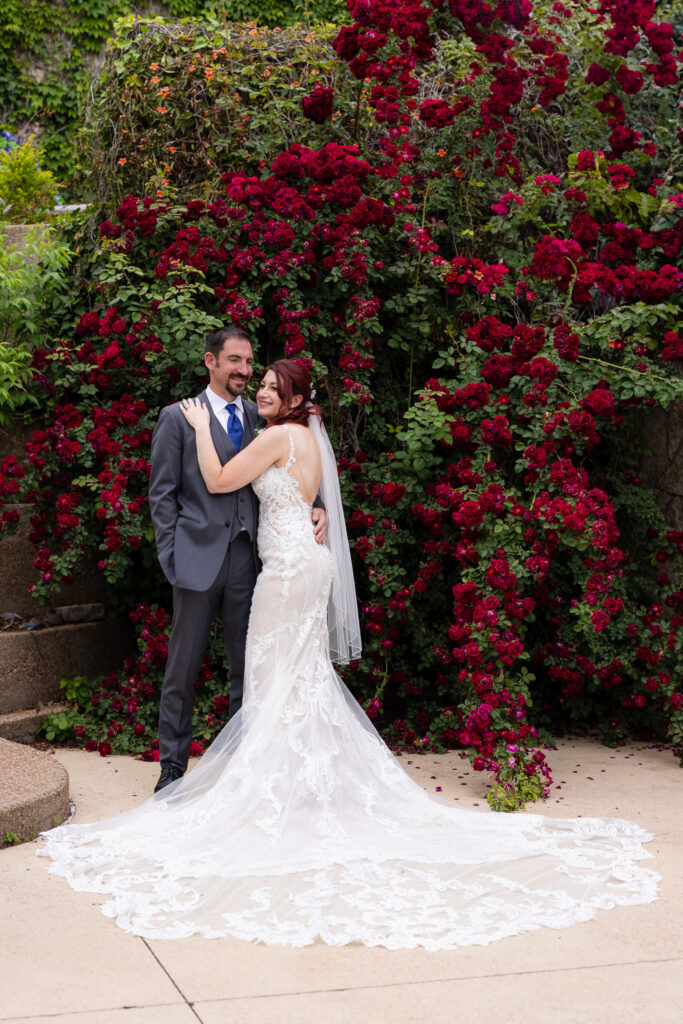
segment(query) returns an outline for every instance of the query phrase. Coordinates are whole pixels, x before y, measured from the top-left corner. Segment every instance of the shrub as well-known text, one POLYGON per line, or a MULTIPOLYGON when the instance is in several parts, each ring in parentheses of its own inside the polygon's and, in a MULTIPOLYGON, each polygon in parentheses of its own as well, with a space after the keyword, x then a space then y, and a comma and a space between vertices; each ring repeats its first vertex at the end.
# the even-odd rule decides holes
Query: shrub
POLYGON ((15 413, 25 405, 27 396, 26 385, 31 376, 28 365, 30 359, 28 351, 13 346, 4 341, 0 340, 0 425, 7 427, 13 425, 15 413))
POLYGON ((73 281, 71 270, 72 250, 61 234, 59 225, 41 226, 27 233, 21 250, 12 245, 4 245, 0 251, 0 341, 35 348, 50 340, 64 328, 73 330, 72 308, 73 298, 71 292, 73 281))
POLYGON ((173 194, 178 200, 221 195, 221 174, 227 171, 253 173, 292 143, 316 146, 337 135, 349 142, 372 124, 364 104, 359 107, 359 88, 353 77, 338 62, 332 46, 334 27, 291 26, 285 29, 236 24, 169 23, 130 17, 119 22, 117 35, 107 50, 97 76, 81 139, 91 174, 90 185, 98 201, 110 209, 127 194, 173 194), (322 92, 329 98, 335 86, 335 108, 322 124, 303 109, 310 89, 317 98, 322 92))
POLYGON ((57 194, 57 185, 51 171, 39 167, 44 153, 31 140, 10 149, 0 148, 0 217, 10 223, 34 223, 45 219, 54 207, 57 194))
POLYGON ((237 22, 258 21, 260 25, 283 25, 312 18, 328 21, 339 20, 346 12, 343 0, 230 0, 217 6, 214 0, 167 0, 162 4, 133 4, 122 0, 41 0, 3 0, 3 32, 0 38, 0 121, 23 127, 39 123, 46 150, 47 165, 65 185, 65 192, 76 202, 84 201, 84 184, 90 168, 76 139, 84 115, 90 103, 90 77, 100 60, 108 39, 116 34, 117 18, 153 8, 173 19, 212 21, 215 29, 226 24, 226 20, 237 22))

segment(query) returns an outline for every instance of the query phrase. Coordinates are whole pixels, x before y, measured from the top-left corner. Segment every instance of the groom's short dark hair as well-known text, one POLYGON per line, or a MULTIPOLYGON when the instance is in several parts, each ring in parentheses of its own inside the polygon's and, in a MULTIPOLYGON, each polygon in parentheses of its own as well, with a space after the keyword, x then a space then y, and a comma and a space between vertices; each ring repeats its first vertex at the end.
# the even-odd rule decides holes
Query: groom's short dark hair
POLYGON ((229 339, 234 339, 252 344, 250 337, 242 330, 233 326, 224 327, 209 333, 206 338, 205 347, 205 353, 212 353, 217 359, 225 342, 229 339))

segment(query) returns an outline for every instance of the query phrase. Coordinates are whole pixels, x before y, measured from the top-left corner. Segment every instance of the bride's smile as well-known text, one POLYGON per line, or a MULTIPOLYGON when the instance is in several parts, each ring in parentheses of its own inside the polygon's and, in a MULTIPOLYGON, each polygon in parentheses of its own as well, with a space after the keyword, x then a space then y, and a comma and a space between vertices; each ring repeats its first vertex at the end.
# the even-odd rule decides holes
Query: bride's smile
POLYGON ((280 413, 283 408, 284 404, 283 400, 278 393, 278 384, 277 379, 273 371, 269 370, 265 375, 259 386, 256 398, 259 416, 265 420, 271 420, 276 418, 280 413))

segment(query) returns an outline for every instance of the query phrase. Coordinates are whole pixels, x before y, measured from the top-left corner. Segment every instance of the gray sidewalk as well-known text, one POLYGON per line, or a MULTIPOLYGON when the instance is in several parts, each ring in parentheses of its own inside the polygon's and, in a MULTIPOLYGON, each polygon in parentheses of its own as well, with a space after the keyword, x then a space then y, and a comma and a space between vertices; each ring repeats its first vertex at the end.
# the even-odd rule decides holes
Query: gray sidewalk
MULTIPOLYGON (((653 904, 600 912, 594 920, 560 931, 543 929, 483 946, 438 953, 316 945, 300 949, 253 945, 233 939, 152 941, 125 934, 99 912, 101 897, 73 892, 61 878, 48 875, 48 860, 36 857, 36 842, 0 851, 0 1022, 73 1024, 329 1024, 671 1024, 683 1023, 683 772, 670 752, 632 746, 612 751, 588 740, 567 740, 548 756, 559 788, 539 810, 553 816, 615 816, 637 821, 655 835, 648 864, 662 875, 660 899, 653 904)), ((144 800, 157 779, 158 766, 120 757, 103 758, 78 751, 57 751, 56 756, 68 770, 79 822, 110 816, 144 800)), ((439 787, 461 807, 486 807, 483 782, 458 755, 403 757, 402 762, 427 789, 439 787)))

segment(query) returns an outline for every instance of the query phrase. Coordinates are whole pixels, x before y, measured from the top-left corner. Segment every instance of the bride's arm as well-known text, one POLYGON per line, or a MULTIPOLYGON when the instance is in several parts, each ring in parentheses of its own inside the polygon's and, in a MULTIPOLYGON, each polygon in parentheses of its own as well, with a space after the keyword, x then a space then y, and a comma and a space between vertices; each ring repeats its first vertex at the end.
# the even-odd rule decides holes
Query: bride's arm
POLYGON ((181 401, 181 409, 186 419, 195 430, 198 461, 202 476, 210 493, 225 493, 237 490, 250 483, 270 466, 275 463, 285 454, 287 442, 282 430, 274 428, 264 431, 244 450, 235 455, 227 464, 221 466, 210 432, 210 417, 208 408, 196 399, 181 401))

